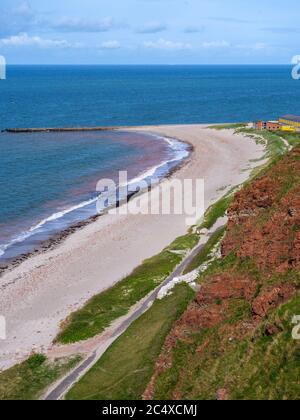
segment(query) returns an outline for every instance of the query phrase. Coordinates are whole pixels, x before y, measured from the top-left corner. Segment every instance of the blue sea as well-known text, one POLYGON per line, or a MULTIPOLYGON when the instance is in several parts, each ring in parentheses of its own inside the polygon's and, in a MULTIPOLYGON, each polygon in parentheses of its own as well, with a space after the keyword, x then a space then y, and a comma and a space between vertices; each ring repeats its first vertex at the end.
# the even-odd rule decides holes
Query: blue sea
MULTIPOLYGON (((8 66, 6 81, 0 81, 0 130, 7 128, 149 125, 168 124, 213 123, 275 118, 283 114, 291 113, 300 114, 300 82, 292 79, 290 66, 8 66)), ((186 148, 182 143, 148 134, 109 131, 105 132, 11 134, 2 132, 0 138, 0 262, 30 251, 41 242, 76 222, 85 220, 95 214, 95 187, 97 180, 107 176, 116 179, 119 170, 128 170, 130 177, 135 178, 155 167, 154 173, 162 176, 188 154, 186 148)))
POLYGON ((23 66, 9 66, 7 73, 7 80, 0 83, 0 129, 11 127, 78 126, 100 125, 108 126, 150 124, 205 123, 247 121, 262 118, 274 118, 281 114, 300 112, 299 105, 300 82, 292 79, 290 66, 23 66))

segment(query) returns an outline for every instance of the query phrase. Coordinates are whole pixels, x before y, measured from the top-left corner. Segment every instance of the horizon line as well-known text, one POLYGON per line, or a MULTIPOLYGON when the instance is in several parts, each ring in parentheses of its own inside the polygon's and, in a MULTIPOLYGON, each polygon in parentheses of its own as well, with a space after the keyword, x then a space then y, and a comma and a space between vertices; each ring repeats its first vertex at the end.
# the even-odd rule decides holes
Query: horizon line
POLYGON ((87 64, 77 63, 7 63, 7 66, 67 66, 166 66, 170 67, 177 66, 294 66, 290 63, 241 63, 207 63, 199 64, 185 63, 187 64, 179 63, 174 64, 162 63, 143 63, 145 64, 137 63, 130 64, 120 63, 119 64, 113 63, 85 63, 87 64))

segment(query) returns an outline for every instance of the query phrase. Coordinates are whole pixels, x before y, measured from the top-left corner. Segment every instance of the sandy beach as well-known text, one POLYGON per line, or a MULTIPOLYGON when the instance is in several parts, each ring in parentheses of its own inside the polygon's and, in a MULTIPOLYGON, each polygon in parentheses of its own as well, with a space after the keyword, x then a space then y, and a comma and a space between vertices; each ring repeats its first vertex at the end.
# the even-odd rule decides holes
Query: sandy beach
MULTIPOLYGON (((114 215, 107 214, 72 234, 54 248, 43 253, 32 256, 10 271, 3 274, 0 278, 0 315, 6 316, 7 326, 7 339, 0 341, 0 369, 4 369, 25 358, 33 351, 44 351, 48 349, 59 330, 60 323, 72 312, 80 307, 92 296, 106 289, 126 276, 145 259, 156 254, 175 239, 187 232, 186 215, 114 215)), ((260 163, 253 162, 262 157, 264 152, 263 146, 255 144, 255 140, 234 134, 232 130, 213 130, 204 125, 140 127, 130 129, 137 131, 147 131, 175 138, 190 143, 194 150, 187 162, 171 176, 179 180, 203 178, 205 182, 205 209, 221 197, 233 186, 239 185, 247 179, 252 168, 260 163)))

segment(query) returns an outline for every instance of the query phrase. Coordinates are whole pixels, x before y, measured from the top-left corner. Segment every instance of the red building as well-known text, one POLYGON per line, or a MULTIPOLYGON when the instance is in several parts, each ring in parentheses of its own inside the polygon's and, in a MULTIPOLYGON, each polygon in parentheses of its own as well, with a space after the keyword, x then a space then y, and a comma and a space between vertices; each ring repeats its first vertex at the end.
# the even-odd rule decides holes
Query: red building
POLYGON ((257 121, 255 124, 255 128, 258 130, 263 130, 276 131, 280 130, 280 125, 278 121, 257 121))
POLYGON ((278 121, 270 121, 268 122, 267 123, 267 128, 265 129, 272 131, 279 131, 280 129, 280 125, 278 121))

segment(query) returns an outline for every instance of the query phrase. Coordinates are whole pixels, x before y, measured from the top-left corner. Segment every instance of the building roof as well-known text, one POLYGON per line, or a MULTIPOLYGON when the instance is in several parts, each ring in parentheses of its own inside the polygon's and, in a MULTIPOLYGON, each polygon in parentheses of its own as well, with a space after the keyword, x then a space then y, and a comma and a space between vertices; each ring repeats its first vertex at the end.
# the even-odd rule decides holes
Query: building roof
POLYGON ((286 115, 280 118, 287 120, 300 123, 300 116, 292 115, 293 114, 290 114, 286 115))

